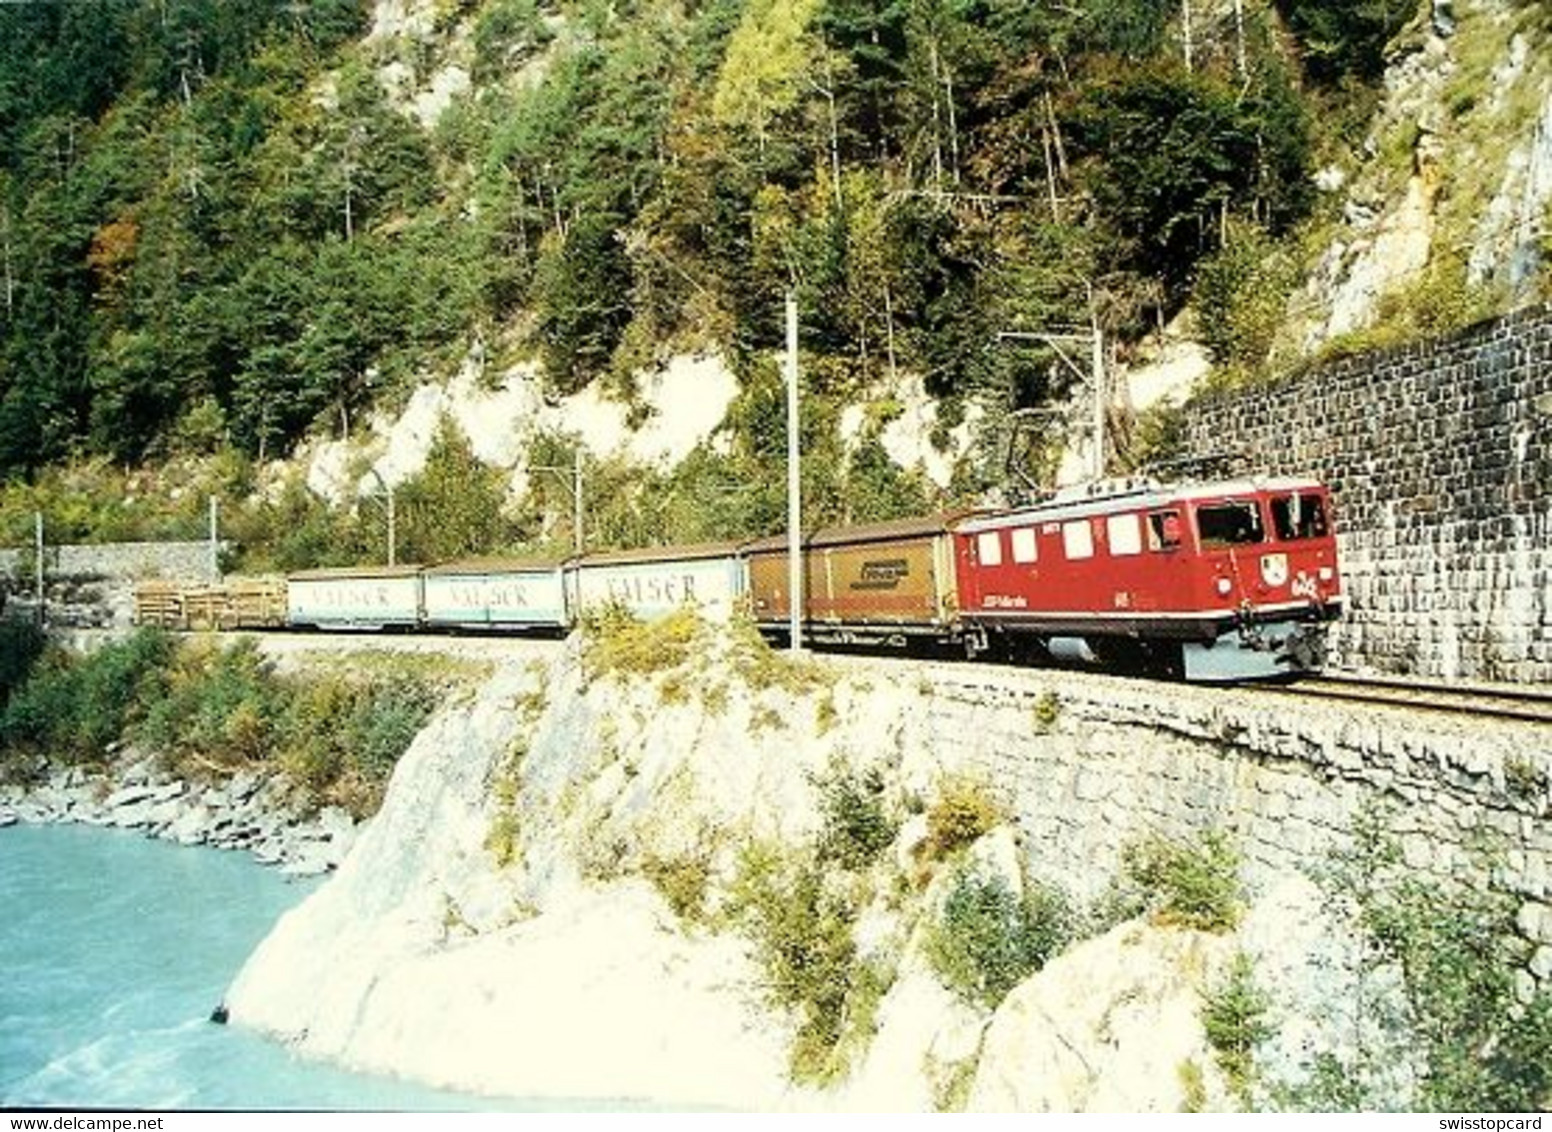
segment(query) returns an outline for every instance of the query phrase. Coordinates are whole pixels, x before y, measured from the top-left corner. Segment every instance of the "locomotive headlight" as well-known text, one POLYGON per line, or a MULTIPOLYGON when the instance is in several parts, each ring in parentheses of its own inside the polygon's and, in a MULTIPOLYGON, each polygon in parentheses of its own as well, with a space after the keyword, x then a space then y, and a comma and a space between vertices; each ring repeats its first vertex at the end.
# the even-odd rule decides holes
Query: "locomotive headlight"
POLYGON ((1232 583, 1229 578, 1221 577, 1216 580, 1216 587, 1217 591, 1220 596, 1227 596, 1231 593, 1232 587, 1232 583))
POLYGON ((1318 576, 1321 582, 1331 582, 1334 578, 1334 571, 1332 567, 1328 566, 1321 566, 1318 571, 1318 576))

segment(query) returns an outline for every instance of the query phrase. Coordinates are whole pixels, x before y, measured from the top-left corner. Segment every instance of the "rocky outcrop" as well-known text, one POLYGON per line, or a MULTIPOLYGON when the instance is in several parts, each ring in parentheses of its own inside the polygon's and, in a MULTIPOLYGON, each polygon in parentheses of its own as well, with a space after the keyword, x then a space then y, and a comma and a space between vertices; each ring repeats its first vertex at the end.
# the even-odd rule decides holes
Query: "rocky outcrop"
MULTIPOLYGON (((1384 788, 1333 788, 1333 758, 1359 774, 1366 723, 1323 710, 1295 720, 1285 702, 1216 690, 1173 688, 1072 675, 935 665, 843 663, 776 672, 769 654, 748 672, 723 641, 700 637, 682 664, 619 678, 589 671, 574 640, 547 663, 505 664, 471 700, 443 709, 399 764, 382 810, 334 877, 282 920, 229 989, 231 1020, 272 1034, 303 1054, 496 1095, 618 1097, 748 1108, 928 1109, 940 1106, 1061 1110, 1231 1108, 1242 1102, 1222 1072, 1202 1024, 1202 1007, 1243 952, 1274 1009, 1275 1037, 1258 1052, 1270 1081, 1300 1082, 1318 1051, 1342 1051, 1355 1032, 1357 954, 1345 910, 1301 871, 1346 844, 1342 828, 1384 788), (1136 918, 1073 948, 1018 985, 996 1008, 951 986, 934 956, 954 886, 971 873, 1015 895, 1033 881, 1067 891, 1079 919, 1100 903, 1124 845, 1141 833, 1188 837, 1191 828, 1232 829, 1250 895, 1236 929, 1217 934, 1136 918), (861 871, 831 863, 819 890, 848 907, 852 971, 869 970, 875 995, 849 999, 823 1086, 788 1083, 803 1012, 778 1005, 767 947, 737 908, 756 846, 809 855, 829 836, 837 769, 875 783, 882 806, 899 817, 891 843, 861 871), (1003 818, 966 848, 935 852, 928 814, 950 776, 973 776, 1003 801, 1003 818), (673 875, 695 866, 701 908, 687 914, 673 875)), ((1377 752, 1403 745, 1419 769, 1431 744, 1456 742, 1375 716, 1377 752)), ((1526 861, 1540 860, 1544 821, 1519 811, 1526 861)), ((1408 824, 1431 806, 1408 786, 1408 824)), ((1404 1104, 1405 1081, 1382 1094, 1404 1104)), ((1472 809, 1454 798, 1442 815, 1472 809)))
POLYGON ((762 988, 746 945, 737 937, 687 931, 636 871, 647 855, 668 857, 723 829, 786 831, 785 815, 811 811, 784 801, 793 790, 808 799, 807 759, 760 758, 700 710, 658 710, 658 726, 634 741, 615 730, 615 722, 647 707, 640 694, 601 685, 583 695, 584 676, 574 657, 557 668, 506 666, 471 701, 441 712, 400 761, 383 808, 332 882, 284 918, 240 973, 227 998, 232 1020, 278 1036, 303 1053, 470 1091, 507 1095, 652 1097, 690 1104, 770 1107, 785 1094, 786 1021, 761 1009, 762 988))
POLYGON ((312 876, 331 871, 342 861, 355 840, 358 825, 349 813, 332 805, 312 814, 298 807, 281 777, 245 770, 219 782, 197 783, 174 777, 159 769, 154 761, 130 751, 120 755, 106 771, 61 767, 48 773, 41 785, 0 787, 0 826, 23 822, 31 824, 74 823, 129 830, 186 845, 245 850, 263 864, 276 865, 289 875, 312 876))

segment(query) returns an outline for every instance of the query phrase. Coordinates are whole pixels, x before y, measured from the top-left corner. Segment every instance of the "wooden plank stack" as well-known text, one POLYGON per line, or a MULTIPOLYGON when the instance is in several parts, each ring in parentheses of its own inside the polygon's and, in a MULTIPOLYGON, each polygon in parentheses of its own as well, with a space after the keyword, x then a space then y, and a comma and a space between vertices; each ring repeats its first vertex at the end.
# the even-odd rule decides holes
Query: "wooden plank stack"
POLYGON ((154 626, 181 631, 276 627, 285 624, 287 604, 285 579, 278 577, 253 577, 212 584, 180 582, 160 579, 141 582, 135 588, 134 616, 136 625, 154 626))

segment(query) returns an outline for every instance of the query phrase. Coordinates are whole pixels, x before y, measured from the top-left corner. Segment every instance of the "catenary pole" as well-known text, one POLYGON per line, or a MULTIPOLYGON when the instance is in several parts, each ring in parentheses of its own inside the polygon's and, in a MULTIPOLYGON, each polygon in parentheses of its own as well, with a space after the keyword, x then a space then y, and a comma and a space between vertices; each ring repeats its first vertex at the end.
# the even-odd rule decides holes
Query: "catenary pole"
POLYGON ((574 529, 574 540, 575 554, 580 558, 584 552, 584 507, 583 484, 583 448, 580 441, 574 451, 573 475, 574 529))
POLYGON ((212 494, 208 500, 208 567, 210 579, 214 582, 220 580, 219 547, 219 506, 218 497, 212 494))
POLYGON ((1092 475, 1096 482, 1104 478, 1106 467, 1105 453, 1107 426, 1107 402, 1108 394, 1105 371, 1103 338, 1096 313, 1091 310, 1092 337, 1091 342, 1091 357, 1093 396, 1093 436, 1092 475))
POLYGON ((382 480, 386 492, 387 546, 388 566, 396 566, 396 514, 395 495, 393 486, 382 480))
POLYGON ((796 297, 790 290, 786 298, 786 378, 788 441, 787 448, 788 484, 788 571, 790 651, 795 654, 801 651, 801 614, 803 606, 803 583, 800 552, 801 526, 801 508, 798 400, 798 329, 796 297))
POLYGON ((40 627, 46 623, 44 585, 44 525, 42 511, 35 511, 35 571, 36 619, 40 627))

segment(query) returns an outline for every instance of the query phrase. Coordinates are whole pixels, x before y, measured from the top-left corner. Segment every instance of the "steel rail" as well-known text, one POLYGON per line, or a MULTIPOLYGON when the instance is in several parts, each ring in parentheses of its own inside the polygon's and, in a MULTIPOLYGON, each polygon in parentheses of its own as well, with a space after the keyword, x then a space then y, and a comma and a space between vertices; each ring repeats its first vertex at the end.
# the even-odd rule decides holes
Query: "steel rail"
POLYGON ((1552 692, 1539 689, 1471 683, 1451 684, 1394 677, 1371 677, 1340 674, 1304 677, 1293 683, 1274 685, 1245 685, 1257 691, 1271 692, 1295 698, 1326 699, 1456 715, 1504 719, 1552 725, 1552 692))

